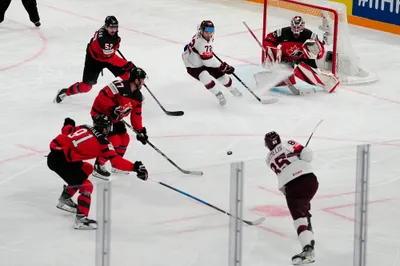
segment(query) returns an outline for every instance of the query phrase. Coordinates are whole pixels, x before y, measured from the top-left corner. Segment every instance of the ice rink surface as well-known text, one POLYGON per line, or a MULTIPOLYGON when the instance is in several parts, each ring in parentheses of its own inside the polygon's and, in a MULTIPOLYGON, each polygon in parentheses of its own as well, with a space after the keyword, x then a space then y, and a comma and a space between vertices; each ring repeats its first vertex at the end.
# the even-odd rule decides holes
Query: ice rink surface
MULTIPOLYGON (((340 86, 334 95, 320 93, 303 97, 279 96, 280 101, 273 105, 261 105, 237 83, 245 97, 237 100, 226 90, 227 105, 222 108, 200 83, 187 76, 180 57, 184 47, 195 33, 197 25, 204 19, 212 19, 216 26, 214 51, 237 68, 243 79, 251 85, 252 76, 240 70, 245 66, 259 64, 260 50, 241 23, 244 19, 260 37, 262 14, 261 5, 235 1, 165 0, 118 0, 114 1, 94 0, 42 0, 39 8, 43 28, 35 30, 19 1, 13 1, 0 28, 0 140, 0 265, 5 266, 35 266, 94 265, 95 233, 72 230, 73 217, 55 208, 63 182, 45 166, 49 143, 59 132, 65 117, 72 117, 80 124, 92 122, 89 113, 93 100, 100 89, 114 78, 107 70, 90 93, 69 98, 59 105, 52 102, 58 89, 69 86, 81 78, 86 44, 108 15, 115 15, 120 21, 121 50, 127 58, 146 70, 150 77, 147 83, 167 109, 186 111, 183 117, 168 117, 159 108, 149 94, 145 91, 144 122, 151 140, 184 169, 205 171, 202 177, 182 175, 152 149, 139 143, 132 137, 126 158, 143 161, 153 179, 163 181, 225 209, 229 209, 229 162, 246 160, 244 214, 247 219, 268 217, 261 227, 244 227, 243 265, 262 266, 291 265, 290 257, 301 250, 282 195, 278 192, 276 178, 263 162, 267 152, 263 145, 263 135, 273 129, 286 138, 294 138, 304 144, 317 121, 324 119, 310 145, 316 155, 313 165, 320 182, 320 189, 313 203, 313 226, 315 230, 317 266, 352 266, 356 145, 372 142, 369 218, 368 265, 399 266, 400 262, 399 166, 400 142, 399 112, 400 94, 397 77, 400 67, 400 37, 356 27, 350 27, 352 44, 364 67, 378 75, 381 79, 374 84, 355 86, 340 86), (233 150, 233 156, 226 156, 227 150, 233 150)), ((228 251, 228 218, 223 215, 150 181, 143 182, 132 176, 113 176, 111 265, 174 266, 227 265, 228 251)), ((270 18, 279 26, 287 26, 278 16, 270 18)), ((92 217, 96 214, 96 191, 93 196, 92 217)), ((254 88, 257 94, 268 95, 267 91, 254 88)))

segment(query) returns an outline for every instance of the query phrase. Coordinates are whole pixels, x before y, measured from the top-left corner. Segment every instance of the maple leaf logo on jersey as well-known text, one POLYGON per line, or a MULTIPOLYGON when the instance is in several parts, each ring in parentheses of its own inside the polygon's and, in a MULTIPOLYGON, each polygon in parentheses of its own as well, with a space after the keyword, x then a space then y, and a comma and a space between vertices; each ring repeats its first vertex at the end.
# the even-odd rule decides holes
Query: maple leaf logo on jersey
POLYGON ((287 50, 288 54, 293 57, 302 57, 300 56, 304 53, 295 46, 293 46, 287 50))

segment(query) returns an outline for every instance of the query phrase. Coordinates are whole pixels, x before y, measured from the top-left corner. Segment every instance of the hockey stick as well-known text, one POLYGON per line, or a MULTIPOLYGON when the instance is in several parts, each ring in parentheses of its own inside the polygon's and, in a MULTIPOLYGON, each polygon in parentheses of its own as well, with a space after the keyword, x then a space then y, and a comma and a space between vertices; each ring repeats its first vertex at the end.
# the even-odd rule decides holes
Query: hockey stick
POLYGON ((323 119, 321 119, 317 124, 309 137, 306 143, 305 147, 307 147, 314 133, 319 126, 323 121, 323 119))
MULTIPOLYGON (((246 27, 249 32, 258 44, 265 54, 266 54, 266 50, 265 49, 261 43, 255 35, 253 31, 251 29, 244 20, 243 23, 245 27, 246 27)), ((288 87, 294 95, 300 95, 300 91, 294 86, 288 78, 286 78, 283 80, 288 87)))
POLYGON ((229 216, 240 220, 246 224, 253 226, 254 225, 258 225, 264 222, 265 218, 266 217, 262 217, 256 220, 252 221, 245 220, 234 216, 228 212, 225 211, 207 202, 200 199, 181 190, 171 186, 167 184, 160 181, 154 180, 150 178, 149 179, 165 187, 177 192, 194 200, 205 205, 214 209, 229 216))
MULTIPOLYGON (((164 107, 150 90, 145 83, 144 86, 159 106, 164 112, 166 114, 170 116, 180 116, 184 115, 184 112, 182 111, 169 111, 164 108, 164 107)), ((120 51, 121 50, 117 50, 117 51, 122 58, 126 60, 126 58, 124 56, 120 51)))
MULTIPOLYGON (((185 174, 198 175, 203 175, 203 172, 201 171, 193 171, 185 170, 180 167, 174 162, 166 155, 153 144, 148 140, 145 142, 161 155, 169 162, 174 166, 181 172, 185 174)), ((125 125, 131 129, 134 133, 139 134, 139 132, 133 128, 130 124, 123 120, 121 120, 125 125)))
MULTIPOLYGON (((270 98, 272 97, 265 98, 261 98, 256 95, 235 73, 232 73, 233 76, 249 91, 260 103, 265 104, 270 104, 278 102, 278 99, 276 98, 270 98)), ((218 61, 222 63, 223 62, 213 51, 213 54, 218 61)))

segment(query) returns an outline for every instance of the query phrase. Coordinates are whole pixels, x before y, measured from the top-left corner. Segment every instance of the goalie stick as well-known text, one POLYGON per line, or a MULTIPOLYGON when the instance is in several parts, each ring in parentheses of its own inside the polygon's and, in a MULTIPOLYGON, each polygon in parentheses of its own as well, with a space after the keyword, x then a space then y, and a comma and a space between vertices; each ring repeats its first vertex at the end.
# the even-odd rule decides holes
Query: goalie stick
MULTIPOLYGON (((288 78, 286 78, 283 80, 290 90, 294 95, 300 95, 300 91, 294 86, 288 78)), ((263 51, 265 53, 267 52, 261 43, 255 35, 253 31, 251 29, 244 20, 243 23, 244 25, 255 40, 263 51)))
MULTIPOLYGON (((174 162, 166 155, 153 144, 148 140, 145 142, 161 155, 169 162, 174 166, 181 172, 185 174, 198 175, 203 175, 203 172, 201 171, 193 171, 185 170, 180 167, 174 162)), ((134 133, 139 134, 139 132, 133 128, 130 124, 123 120, 121 120, 127 127, 131 129, 134 133)))
POLYGON ((319 126, 323 121, 323 119, 321 119, 317 124, 309 137, 307 141, 305 146, 307 147, 310 141, 313 136, 314 133, 319 126))
MULTIPOLYGON (((180 116, 184 115, 184 112, 182 111, 169 111, 164 108, 164 107, 151 91, 147 86, 145 83, 144 86, 149 93, 153 98, 159 106, 164 112, 166 114, 170 116, 180 116)), ((122 53, 121 54, 120 50, 117 50, 117 51, 121 57, 125 60, 127 60, 126 59, 122 53)))
POLYGON ((265 218, 266 217, 262 217, 256 220, 252 221, 241 219, 238 217, 236 217, 229 213, 207 202, 200 199, 181 190, 171 186, 167 184, 160 181, 154 180, 150 178, 149 179, 163 186, 181 194, 194 200, 205 205, 214 209, 222 213, 234 218, 238 219, 244 223, 251 226, 256 225, 258 225, 264 222, 265 218))
MULTIPOLYGON (((263 97, 261 98, 254 93, 238 76, 234 73, 231 74, 249 91, 260 103, 265 104, 270 104, 278 102, 278 100, 277 98, 269 97, 263 97)), ((224 62, 213 52, 213 54, 218 61, 222 63, 224 62)))

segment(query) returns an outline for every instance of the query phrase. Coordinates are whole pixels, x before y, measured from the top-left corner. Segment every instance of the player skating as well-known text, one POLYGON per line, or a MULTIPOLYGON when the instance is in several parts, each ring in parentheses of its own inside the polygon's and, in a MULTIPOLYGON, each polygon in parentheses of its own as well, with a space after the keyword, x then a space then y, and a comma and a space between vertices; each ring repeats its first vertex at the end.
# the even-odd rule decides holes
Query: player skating
MULTIPOLYGON (((21 0, 22 3, 29 16, 30 21, 37 27, 41 26, 39 14, 37 6, 37 1, 35 0, 21 0)), ((0 3, 0 23, 4 22, 5 13, 7 10, 11 2, 11 0, 1 0, 0 3)))
MULTIPOLYGON (((292 84, 296 84, 295 77, 296 77, 305 82, 322 88, 325 91, 330 93, 334 91, 339 84, 339 80, 331 73, 320 70, 317 65, 316 60, 321 59, 324 55, 324 43, 319 40, 317 35, 305 27, 305 22, 301 16, 295 16, 291 21, 291 26, 282 28, 274 31, 268 34, 263 43, 264 48, 266 52, 265 66, 267 69, 272 67, 274 64, 282 62, 287 64, 294 68, 293 73, 289 80, 292 84)), ((285 85, 289 85, 282 82, 277 86, 285 85)))
MULTIPOLYGON (((112 82, 100 91, 94 101, 91 111, 91 115, 94 119, 99 115, 106 115, 112 123, 112 129, 107 138, 112 144, 117 154, 121 156, 125 154, 130 138, 125 125, 121 120, 130 115, 130 121, 133 128, 139 132, 136 136, 137 140, 145 145, 148 138, 146 129, 142 123, 142 105, 143 97, 140 90, 144 84, 146 78, 146 74, 144 70, 140 68, 135 67, 130 70, 130 77, 127 81, 116 80, 112 82)), ((95 162, 93 175, 102 179, 108 180, 110 174, 106 169, 104 164, 108 161, 107 157, 100 157, 95 162)), ((130 172, 121 171, 113 166, 111 171, 115 173, 124 173, 128 174, 130 172)))
POLYGON ((302 248, 302 252, 292 257, 292 263, 295 265, 310 263, 315 261, 315 255, 314 250, 315 242, 311 224, 310 203, 318 189, 318 182, 317 178, 314 174, 310 163, 313 157, 313 153, 309 148, 302 145, 293 140, 289 140, 282 143, 280 137, 276 132, 273 131, 266 134, 264 139, 265 145, 270 151, 267 156, 266 163, 278 177, 279 188, 285 196, 288 208, 294 221, 294 226, 297 233, 302 248))
POLYGON ((200 25, 197 32, 193 37, 190 43, 185 46, 182 56, 183 61, 189 75, 198 80, 204 85, 206 89, 216 96, 222 106, 226 104, 226 100, 223 94, 215 83, 214 79, 216 80, 228 89, 233 95, 238 97, 242 96, 241 92, 232 86, 232 80, 228 75, 233 73, 235 69, 225 62, 221 63, 213 56, 213 52, 214 32, 215 28, 213 22, 207 20, 203 20, 200 25))
POLYGON ((86 55, 82 81, 74 83, 70 87, 59 90, 54 102, 60 103, 65 97, 77 94, 89 92, 97 82, 99 75, 104 68, 107 68, 115 77, 119 77, 124 80, 129 79, 129 72, 135 65, 131 62, 120 57, 115 54, 119 48, 121 40, 118 34, 118 21, 115 16, 107 16, 105 20, 105 25, 95 32, 94 36, 89 43, 86 50, 86 55))
POLYGON ((84 161, 96 158, 102 156, 108 159, 115 168, 127 171, 136 171, 138 179, 147 180, 149 174, 140 160, 133 163, 124 159, 114 151, 113 147, 106 138, 111 129, 112 125, 111 121, 104 115, 99 115, 94 120, 93 127, 86 125, 75 126, 75 121, 69 118, 65 119, 61 134, 51 141, 50 146, 50 152, 47 158, 48 167, 59 175, 67 184, 62 191, 57 208, 70 212, 76 213, 74 228, 79 229, 88 230, 97 228, 97 221, 88 218, 91 202, 91 196, 93 189, 93 185, 88 178, 92 173, 94 167, 89 163, 84 161), (72 198, 79 191, 78 204, 74 203, 72 198))

